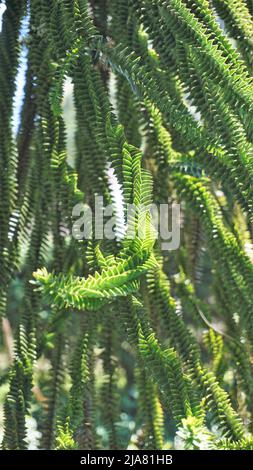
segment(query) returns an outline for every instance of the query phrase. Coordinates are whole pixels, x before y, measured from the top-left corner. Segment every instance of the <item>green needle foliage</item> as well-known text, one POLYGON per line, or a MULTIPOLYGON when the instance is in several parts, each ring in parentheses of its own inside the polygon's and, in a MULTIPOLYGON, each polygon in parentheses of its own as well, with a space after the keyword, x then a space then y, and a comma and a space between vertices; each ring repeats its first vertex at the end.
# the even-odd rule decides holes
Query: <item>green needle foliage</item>
POLYGON ((253 164, 253 9, 251 0, 227 0, 6 0, 0 35, 0 315, 4 325, 0 340, 1 351, 9 345, 5 325, 10 323, 15 339, 8 373, 0 371, 0 387, 5 386, 3 450, 29 449, 29 418, 35 418, 40 437, 39 447, 43 449, 221 449, 234 450, 253 449, 253 164), (77 240, 72 235, 73 218, 72 211, 76 204, 87 204, 94 210, 96 196, 103 196, 104 205, 112 204, 115 239, 98 238, 92 221, 88 239, 77 240), (163 204, 169 201, 181 204, 181 241, 178 250, 164 252, 150 213, 152 203, 163 204), (12 129, 18 76, 24 51, 27 62, 23 101, 17 135, 12 129), (75 128, 74 159, 69 156, 68 134, 73 122, 75 128), (69 82, 74 111, 67 117, 64 103, 69 82), (15 302, 15 282, 22 291, 21 300, 15 302), (129 204, 138 209, 128 217, 129 204))

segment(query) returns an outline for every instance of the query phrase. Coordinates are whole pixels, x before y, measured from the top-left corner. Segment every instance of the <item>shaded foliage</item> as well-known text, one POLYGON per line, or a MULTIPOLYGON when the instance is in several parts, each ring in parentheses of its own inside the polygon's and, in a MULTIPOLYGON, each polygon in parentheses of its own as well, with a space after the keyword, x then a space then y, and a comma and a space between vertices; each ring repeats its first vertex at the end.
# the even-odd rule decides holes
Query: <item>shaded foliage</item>
POLYGON ((26 449, 28 445, 27 416, 35 416, 41 435, 40 447, 53 449, 82 449, 111 448, 161 449, 173 446, 188 449, 252 449, 253 386, 252 365, 253 319, 253 268, 251 255, 253 203, 252 74, 252 5, 246 1, 168 0, 98 0, 6 0, 0 41, 0 315, 9 319, 15 331, 14 355, 8 376, 0 379, 9 384, 4 405, 3 449, 26 449), (78 203, 86 203, 93 207, 95 195, 103 196, 105 204, 113 204, 117 237, 113 240, 97 240, 93 231, 90 239, 78 241, 71 237, 73 207, 78 203), (163 203, 180 201, 183 218, 181 244, 177 251, 164 252, 153 228, 150 213, 151 202, 163 203), (16 81, 23 46, 28 52, 25 95, 18 134, 13 136, 12 121, 16 81), (67 129, 62 108, 67 79, 72 81, 75 115, 75 159, 70 165, 67 152, 67 129), (22 287, 22 298, 14 315, 11 306, 15 278, 22 287), (134 204, 139 209, 130 220, 126 218, 128 204, 134 204), (108 175, 109 165, 120 189, 117 195, 108 175), (45 377, 35 369, 43 361, 49 366, 45 377), (28 31, 21 41, 22 21, 29 21, 28 31), (117 199, 120 195, 122 218, 117 214, 117 199), (133 238, 126 236, 126 222, 133 238), (145 237, 140 236, 139 226, 145 231, 145 237))

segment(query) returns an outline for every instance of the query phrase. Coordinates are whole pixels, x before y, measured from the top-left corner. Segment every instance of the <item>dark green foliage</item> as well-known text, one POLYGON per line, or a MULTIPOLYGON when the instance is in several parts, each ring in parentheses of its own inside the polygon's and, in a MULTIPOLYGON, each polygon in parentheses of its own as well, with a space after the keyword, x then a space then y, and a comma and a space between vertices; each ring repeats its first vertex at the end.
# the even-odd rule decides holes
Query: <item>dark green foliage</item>
MULTIPOLYGON (((253 395, 252 347, 253 341, 253 269, 252 260, 253 208, 253 79, 253 13, 252 2, 244 0, 128 0, 29 0, 6 0, 0 39, 0 315, 8 318, 15 332, 15 343, 8 376, 8 390, 5 397, 3 449, 27 449, 29 445, 28 419, 33 415, 41 434, 40 447, 44 449, 116 449, 132 447, 139 449, 160 449, 180 446, 185 449, 252 449, 253 395), (90 240, 76 240, 71 235, 73 221, 72 210, 77 203, 86 203, 94 210, 96 196, 102 196, 105 204, 111 204, 118 237, 114 239, 97 239, 93 222, 90 240), (164 251, 155 230, 150 213, 151 203, 164 204, 168 201, 181 203, 182 225, 180 247, 175 251, 164 251), (22 47, 28 52, 24 99, 17 136, 13 135, 12 122, 17 74, 20 64, 22 47), (68 129, 63 102, 71 80, 75 127, 74 162, 68 158, 68 129), (12 299, 14 279, 22 286, 22 298, 13 315, 12 299), (117 181, 118 194, 109 176, 109 167, 117 181), (138 210, 128 218, 128 205, 135 205, 138 210), (29 26, 23 37, 23 19, 29 26)), ((0 385, 5 385, 7 375, 2 375, 0 385)))

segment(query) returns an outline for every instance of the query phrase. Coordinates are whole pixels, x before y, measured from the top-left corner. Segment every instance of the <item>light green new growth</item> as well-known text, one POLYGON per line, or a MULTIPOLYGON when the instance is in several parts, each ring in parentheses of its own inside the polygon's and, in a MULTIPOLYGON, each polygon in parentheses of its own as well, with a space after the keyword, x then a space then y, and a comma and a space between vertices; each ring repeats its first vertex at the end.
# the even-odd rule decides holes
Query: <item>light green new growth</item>
POLYGON ((253 266, 252 252, 253 218, 253 3, 245 0, 98 0, 6 0, 0 35, 0 316, 9 319, 15 331, 14 356, 8 375, 0 377, 0 385, 6 381, 9 387, 5 398, 3 449, 28 449, 27 417, 34 416, 41 434, 40 447, 44 449, 164 449, 169 447, 188 449, 253 449, 253 296, 253 266), (118 236, 113 240, 96 240, 93 226, 90 240, 77 241, 72 236, 72 208, 79 203, 86 203, 94 210, 94 197, 103 196, 104 204, 112 204, 118 236), (152 203, 163 203, 180 202, 182 221, 180 247, 175 251, 164 251, 155 230, 149 210, 152 203), (13 112, 18 70, 21 66, 22 50, 28 55, 23 104, 17 136, 13 132, 13 112), (68 82, 72 83, 75 128, 74 161, 69 158, 67 137, 69 128, 63 105, 68 82), (21 281, 23 296, 14 320, 11 314, 14 279, 21 281), (138 209, 126 227, 128 204, 135 205, 138 209), (108 175, 109 166, 117 181, 118 197, 108 175), (36 363, 48 366, 46 377, 36 367, 36 363), (116 208, 119 195, 122 200, 120 218, 116 208))

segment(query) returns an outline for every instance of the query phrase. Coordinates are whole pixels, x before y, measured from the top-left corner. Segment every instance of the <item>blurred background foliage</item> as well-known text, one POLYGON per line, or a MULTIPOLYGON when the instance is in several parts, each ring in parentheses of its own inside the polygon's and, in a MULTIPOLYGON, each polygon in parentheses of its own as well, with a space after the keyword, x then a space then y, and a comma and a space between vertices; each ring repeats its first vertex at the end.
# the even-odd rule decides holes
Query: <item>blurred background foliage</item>
MULTIPOLYGON (((241 385, 238 369, 241 363, 231 350, 229 324, 233 335, 239 322, 240 312, 229 310, 234 300, 219 299, 223 278, 218 276, 208 238, 203 228, 200 215, 192 210, 191 201, 181 200, 182 213, 181 244, 177 251, 163 253, 162 261, 164 272, 170 279, 172 296, 175 301, 175 311, 199 345, 204 368, 214 372, 219 386, 228 393, 233 407, 239 414, 246 429, 252 430, 252 419, 249 402, 251 397, 241 385)), ((105 63, 97 65, 97 58, 93 56, 92 69, 98 70, 108 87, 111 105, 126 128, 126 133, 131 143, 142 148, 147 168, 152 171, 154 178, 154 194, 162 197, 168 175, 164 176, 162 164, 157 176, 152 149, 155 125, 160 116, 154 114, 147 127, 146 119, 148 114, 141 99, 132 99, 132 93, 136 85, 130 81, 131 89, 126 81, 133 71, 131 56, 129 70, 124 70, 124 61, 118 65, 116 61, 122 58, 116 49, 115 71, 109 73, 105 63)), ((138 400, 142 391, 136 358, 121 326, 114 322, 117 340, 111 359, 114 383, 117 393, 116 423, 118 447, 132 449, 149 448, 153 435, 144 440, 143 418, 138 407, 138 400)), ((38 358, 34 366, 30 412, 26 415, 27 443, 29 449, 37 449, 41 444, 45 415, 48 409, 48 397, 54 372, 52 358, 55 351, 56 332, 51 327, 52 308, 43 302, 36 313, 38 321, 37 340, 38 358)), ((12 368, 15 351, 15 340, 18 336, 21 318, 24 313, 27 277, 27 259, 30 253, 28 241, 24 239, 21 248, 21 259, 19 271, 13 276, 8 288, 7 312, 3 322, 3 333, 0 337, 0 441, 4 434, 4 406, 9 390, 9 372, 12 368)), ((66 348, 60 357, 61 375, 61 391, 57 403, 56 448, 76 448, 77 444, 72 435, 68 412, 72 379, 69 367, 64 367, 76 346, 77 334, 85 326, 80 319, 80 314, 74 310, 71 314, 71 321, 56 315, 53 319, 57 324, 57 336, 67 330, 66 348)), ((207 167, 208 187, 222 215, 222 219, 252 263, 252 224, 249 218, 223 180, 219 180, 222 171, 218 168, 214 178, 207 167)), ((99 322, 97 333, 99 339, 94 348, 92 390, 94 404, 96 408, 95 419, 96 448, 111 448, 111 434, 107 413, 109 405, 104 399, 108 391, 105 376, 106 323, 99 322)), ((160 403, 160 394, 148 384, 143 392, 154 392, 157 419, 161 428, 165 430, 163 448, 209 448, 210 441, 207 429, 199 425, 194 416, 182 420, 179 428, 166 407, 160 403)), ((133 2, 113 1, 109 8, 121 8, 114 14, 117 21, 126 21, 127 31, 122 30, 123 43, 128 41, 128 35, 142 58, 140 46, 148 45, 147 62, 156 76, 167 66, 164 45, 164 18, 157 17, 161 24, 161 36, 157 43, 147 40, 142 25, 138 30, 133 13, 133 2), (161 56, 157 67, 158 56, 152 47, 154 43, 161 56)), ((171 153, 182 160, 169 161, 169 177, 175 173, 178 179, 177 165, 179 174, 201 179, 202 168, 187 141, 180 134, 180 122, 176 130, 165 115, 160 131, 165 121, 166 132, 172 137, 171 153), (196 158, 196 166, 192 165, 192 156, 196 158)), ((62 107, 67 137, 67 161, 71 168, 76 168, 80 143, 76 137, 78 126, 72 80, 65 76, 62 107)), ((24 91, 29 46, 28 15, 24 17, 18 38, 22 51, 16 81, 15 103, 12 122, 13 138, 18 134, 24 91)), ((226 38, 221 37, 219 44, 226 45, 227 38, 233 46, 240 49, 241 45, 238 31, 230 28, 231 18, 218 9, 220 2, 216 2, 215 17, 226 38)), ((202 123, 200 114, 187 90, 191 85, 180 65, 185 89, 179 91, 198 125, 202 123)), ((90 2, 99 31, 106 36, 104 29, 107 16, 99 13, 107 10, 108 2, 101 1, 90 2)), ((46 241, 46 249, 43 253, 43 265, 52 268, 54 260, 54 240, 51 232, 46 241)), ((247 366, 252 373, 252 352, 246 340, 245 328, 237 334, 242 344, 246 343, 247 366)), ((223 437, 219 426, 212 423, 212 410, 207 411, 206 423, 216 439, 223 437)), ((158 332, 165 348, 170 346, 171 338, 167 338, 163 325, 158 323, 158 332)), ((194 2, 188 2, 189 16, 202 21, 194 2)), ((62 223, 62 234, 67 247, 71 245, 69 232, 62 223)), ((175 86, 173 69, 170 85, 177 97, 178 74, 175 86)), ((208 116, 203 128, 211 133, 212 116, 208 116)), ((89 177, 84 166, 80 177, 83 187, 89 177)), ((249 39, 246 51, 246 58, 250 63, 252 45, 249 39)), ((171 182, 171 201, 180 199, 171 182)), ((210 3, 214 10, 213 2, 203 1, 203 16, 210 3)), ((152 22, 147 8, 142 14, 144 24, 146 16, 152 22)), ((177 43, 179 60, 182 42, 180 36, 177 43)), ((156 323, 156 310, 148 305, 156 323)), ((229 140, 227 127, 222 138, 229 140)), ((251 384, 252 376, 247 376, 245 382, 251 384)), ((196 101, 202 105, 202 96, 197 96, 196 101)), ((218 141, 218 145, 226 150, 226 145, 218 141)), ((152 7, 156 12, 156 2, 151 1, 152 7)), ((108 56, 114 48, 109 44, 108 56)), ((82 245, 77 254, 83 255, 82 245)), ((138 15, 143 2, 137 2, 139 6, 138 15)), ((112 35, 120 33, 116 28, 112 35)), ((141 285, 144 293, 147 286, 141 285)), ((226 13, 227 2, 223 2, 226 13)), ((159 248, 156 252, 160 261, 159 248)), ((231 52, 228 59, 234 59, 231 52)), ((181 7, 187 2, 179 2, 181 7)), ((109 307, 105 312, 110 315, 109 307)), ((150 409, 144 411, 149 415, 150 409)))

